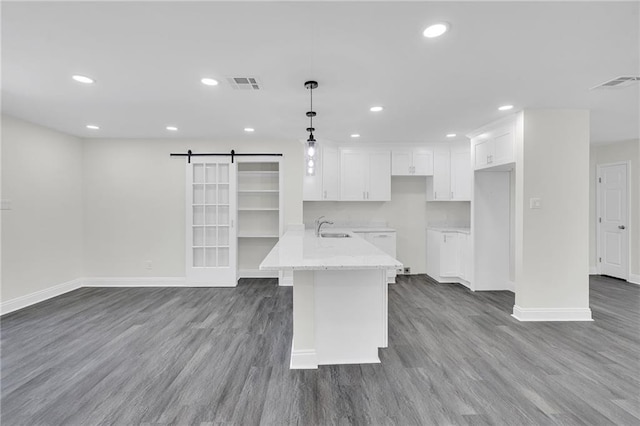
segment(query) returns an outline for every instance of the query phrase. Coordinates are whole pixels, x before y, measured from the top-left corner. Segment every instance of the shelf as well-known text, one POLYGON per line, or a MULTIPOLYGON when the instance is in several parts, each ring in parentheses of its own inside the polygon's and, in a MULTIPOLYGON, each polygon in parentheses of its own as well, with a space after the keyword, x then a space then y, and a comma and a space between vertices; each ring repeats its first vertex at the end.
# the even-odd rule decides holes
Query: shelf
POLYGON ((272 211, 276 212, 279 211, 279 208, 263 208, 258 207, 254 208, 238 208, 239 211, 272 211))
POLYGON ((279 171, 238 171, 238 175, 278 175, 279 173, 279 171))

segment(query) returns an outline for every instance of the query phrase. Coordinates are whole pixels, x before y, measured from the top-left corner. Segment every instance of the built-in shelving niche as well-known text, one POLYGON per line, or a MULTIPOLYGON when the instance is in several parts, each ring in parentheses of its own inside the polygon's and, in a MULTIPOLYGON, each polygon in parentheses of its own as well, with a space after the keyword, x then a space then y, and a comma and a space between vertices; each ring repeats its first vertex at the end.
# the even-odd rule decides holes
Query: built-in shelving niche
POLYGON ((237 162, 238 228, 238 278, 269 277, 278 277, 277 272, 259 271, 259 264, 275 245, 282 234, 282 199, 281 195, 282 177, 280 169, 280 159, 257 157, 237 162))

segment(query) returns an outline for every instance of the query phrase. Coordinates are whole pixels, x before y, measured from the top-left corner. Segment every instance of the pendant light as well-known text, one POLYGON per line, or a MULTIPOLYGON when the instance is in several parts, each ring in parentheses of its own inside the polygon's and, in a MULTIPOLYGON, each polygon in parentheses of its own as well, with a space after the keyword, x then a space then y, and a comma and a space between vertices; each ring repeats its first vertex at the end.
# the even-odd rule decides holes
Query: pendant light
POLYGON ((305 114, 310 120, 310 126, 306 129, 309 133, 309 136, 305 144, 305 167, 307 176, 311 176, 315 175, 315 170, 317 162, 318 156, 316 141, 313 132, 316 130, 313 126, 313 119, 316 115, 316 113, 313 109, 313 89, 318 88, 318 83, 315 81, 306 81, 304 84, 305 88, 310 91, 310 110, 305 114))

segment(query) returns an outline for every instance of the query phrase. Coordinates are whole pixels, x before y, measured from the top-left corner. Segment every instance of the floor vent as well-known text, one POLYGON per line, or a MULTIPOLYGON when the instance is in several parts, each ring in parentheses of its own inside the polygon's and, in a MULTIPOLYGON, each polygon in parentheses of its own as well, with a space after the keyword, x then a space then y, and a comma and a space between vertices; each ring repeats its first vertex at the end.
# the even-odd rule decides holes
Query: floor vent
POLYGON ((228 77, 227 80, 233 89, 238 90, 261 90, 262 88, 261 84, 256 77, 228 77))
POLYGON ((589 90, 602 89, 621 88, 629 86, 636 82, 640 81, 640 76, 621 76, 600 84, 593 87, 589 90))

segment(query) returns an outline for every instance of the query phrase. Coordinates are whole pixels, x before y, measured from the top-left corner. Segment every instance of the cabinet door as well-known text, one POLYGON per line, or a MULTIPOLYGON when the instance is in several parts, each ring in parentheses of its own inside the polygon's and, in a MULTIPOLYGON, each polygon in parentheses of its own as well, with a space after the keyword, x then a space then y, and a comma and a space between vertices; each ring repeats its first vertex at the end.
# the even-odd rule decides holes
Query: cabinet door
POLYGON ((322 166, 322 188, 321 199, 326 200, 339 200, 339 160, 338 149, 335 147, 324 146, 322 152, 322 156, 321 160, 322 166))
POLYGON ((455 277, 459 276, 459 268, 460 262, 459 257, 460 255, 458 233, 452 232, 441 232, 442 238, 440 245, 440 276, 445 277, 455 277))
POLYGON ((458 249, 459 253, 458 258, 459 258, 458 273, 460 278, 464 279, 468 279, 467 275, 469 259, 468 246, 468 234, 458 233, 458 249))
POLYGON ((471 197, 471 188, 472 178, 471 171, 470 154, 468 148, 462 149, 452 149, 451 154, 451 191, 453 200, 469 201, 471 197))
POLYGON ((390 151, 385 151, 383 152, 371 152, 368 156, 368 184, 366 190, 366 200, 373 201, 389 201, 391 198, 391 172, 390 151))
POLYGON ((475 149, 474 168, 477 169, 487 167, 491 149, 490 146, 492 143, 488 140, 481 141, 475 142, 475 149))
POLYGON ((368 169, 368 156, 362 152, 347 150, 341 151, 340 168, 341 172, 340 187, 340 200, 366 200, 366 182, 369 176, 368 169))
POLYGON ((437 231, 431 230, 427 230, 426 258, 426 271, 429 276, 437 280, 440 274, 440 248, 441 244, 440 242, 442 238, 442 233, 437 231))
POLYGON ((433 153, 430 151, 415 151, 413 154, 413 167, 414 175, 425 176, 429 176, 433 175, 433 153))
POLYGON ((396 258, 396 234, 393 232, 372 232, 368 234, 368 240, 374 245, 386 253, 391 257, 396 258))
POLYGON ((447 149, 438 149, 434 151, 434 163, 433 186, 433 200, 448 200, 451 198, 450 173, 450 155, 448 147, 447 149))
POLYGON ((393 150, 392 153, 392 165, 391 174, 394 176, 405 176, 412 175, 413 168, 412 159, 412 151, 397 151, 393 150))
POLYGON ((494 150, 493 156, 491 159, 493 164, 506 164, 514 162, 514 133, 510 128, 497 133, 493 140, 494 150))

